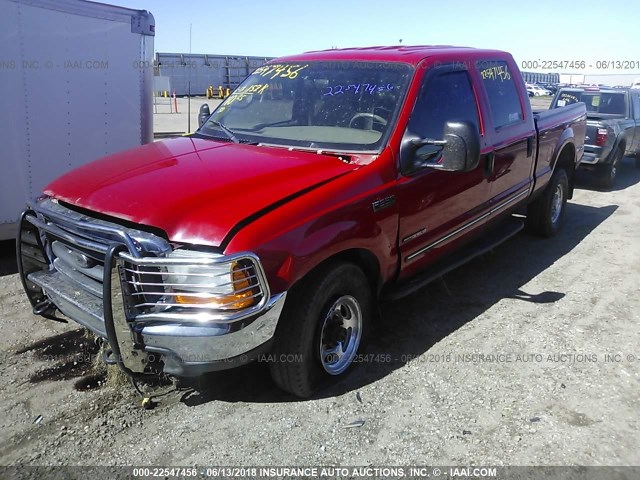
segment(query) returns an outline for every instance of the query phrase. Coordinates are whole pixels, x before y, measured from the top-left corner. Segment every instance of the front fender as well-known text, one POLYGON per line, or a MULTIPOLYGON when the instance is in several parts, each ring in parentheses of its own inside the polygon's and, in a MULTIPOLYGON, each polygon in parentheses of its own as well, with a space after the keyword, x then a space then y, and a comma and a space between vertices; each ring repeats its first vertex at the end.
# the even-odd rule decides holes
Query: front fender
POLYGON ((273 292, 277 293, 288 289, 324 261, 344 252, 358 250, 376 259, 381 281, 385 281, 397 273, 398 208, 396 203, 390 201, 387 208, 374 211, 371 204, 380 199, 393 197, 395 179, 382 173, 374 163, 304 195, 257 219, 237 233, 227 246, 225 253, 251 250, 259 256, 273 292))

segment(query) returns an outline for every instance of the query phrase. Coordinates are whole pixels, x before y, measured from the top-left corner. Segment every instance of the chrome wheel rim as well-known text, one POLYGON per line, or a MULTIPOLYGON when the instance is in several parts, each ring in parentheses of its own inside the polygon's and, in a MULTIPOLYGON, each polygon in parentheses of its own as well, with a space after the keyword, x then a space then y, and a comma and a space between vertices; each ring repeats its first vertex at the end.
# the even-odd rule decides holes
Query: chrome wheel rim
POLYGON ((551 221, 554 225, 556 223, 560 217, 562 211, 563 203, 563 189, 561 184, 557 185, 557 186, 552 199, 551 206, 551 221))
POLYGON ((322 325, 319 350, 322 367, 329 375, 338 375, 346 370, 352 362, 357 352, 360 343, 362 332, 362 311, 358 302, 354 297, 346 295, 337 299, 328 310, 322 325))

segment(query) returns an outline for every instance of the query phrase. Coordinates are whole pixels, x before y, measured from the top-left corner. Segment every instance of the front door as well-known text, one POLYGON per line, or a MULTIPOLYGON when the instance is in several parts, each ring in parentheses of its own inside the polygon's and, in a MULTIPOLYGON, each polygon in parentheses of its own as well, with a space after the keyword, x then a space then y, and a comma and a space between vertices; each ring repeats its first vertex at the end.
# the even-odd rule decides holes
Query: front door
MULTIPOLYGON (((401 276, 408 276, 432 262, 464 235, 483 224, 490 209, 490 193, 485 171, 485 165, 482 160, 475 170, 468 172, 447 172, 428 167, 419 167, 411 162, 415 152, 403 148, 401 163, 402 173, 398 183, 397 195, 400 212, 399 239, 401 258, 401 276)), ((442 139, 446 121, 470 121, 480 128, 478 104, 468 71, 459 64, 449 66, 436 66, 426 73, 420 92, 409 121, 405 138, 419 138, 442 139)))

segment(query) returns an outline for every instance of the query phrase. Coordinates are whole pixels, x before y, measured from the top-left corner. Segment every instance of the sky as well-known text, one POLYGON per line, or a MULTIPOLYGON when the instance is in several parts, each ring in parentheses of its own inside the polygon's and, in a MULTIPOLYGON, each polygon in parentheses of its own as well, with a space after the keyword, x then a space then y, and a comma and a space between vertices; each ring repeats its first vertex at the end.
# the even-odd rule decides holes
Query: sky
POLYGON ((312 50, 374 45, 422 45, 443 44, 505 50, 510 52, 522 68, 522 62, 541 61, 585 61, 585 68, 565 71, 576 73, 640 74, 640 0, 618 0, 614 3, 601 0, 534 0, 526 1, 418 0, 366 1, 358 0, 292 1, 272 0, 216 1, 194 0, 105 0, 113 4, 150 11, 156 19, 155 51, 160 52, 189 53, 189 33, 191 25, 191 52, 198 53, 277 57, 312 50), (597 64, 603 60, 629 62, 613 68, 597 64))

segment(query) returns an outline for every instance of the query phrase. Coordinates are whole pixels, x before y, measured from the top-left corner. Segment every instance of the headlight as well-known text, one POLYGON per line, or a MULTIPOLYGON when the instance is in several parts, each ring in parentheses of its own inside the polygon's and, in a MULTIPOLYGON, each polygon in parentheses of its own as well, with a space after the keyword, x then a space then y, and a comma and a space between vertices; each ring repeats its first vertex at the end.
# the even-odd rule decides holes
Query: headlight
POLYGON ((218 264, 199 264, 195 261, 214 257, 214 255, 201 252, 179 249, 168 255, 168 259, 184 260, 185 264, 166 265, 165 289, 167 293, 165 303, 186 307, 190 306, 207 307, 224 310, 237 310, 251 307, 259 301, 259 291, 257 277, 254 267, 248 262, 237 261, 218 264))

